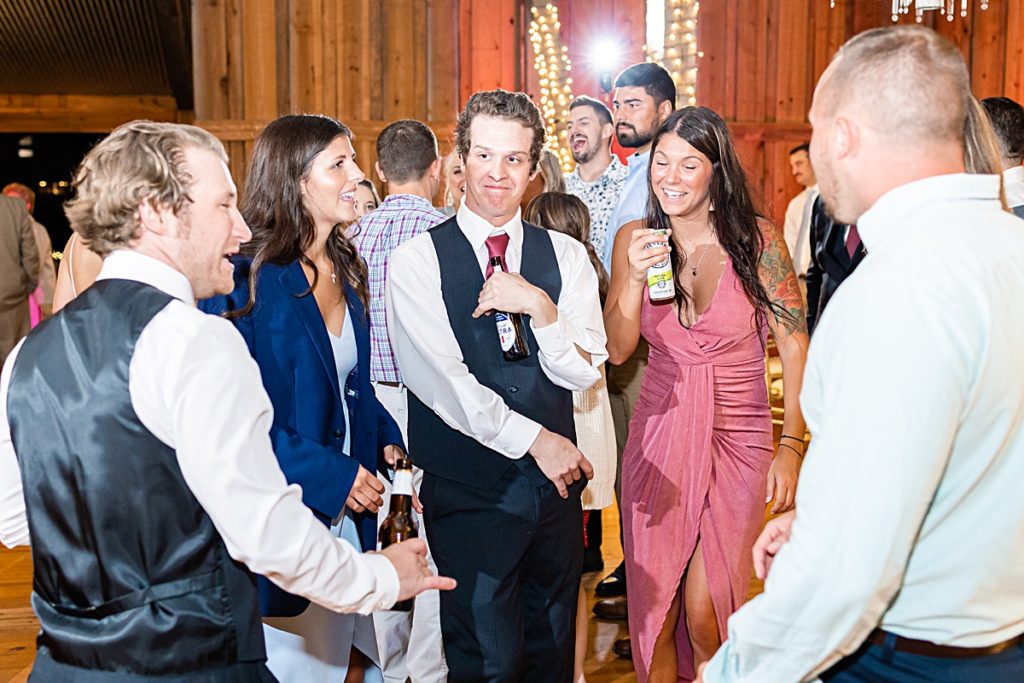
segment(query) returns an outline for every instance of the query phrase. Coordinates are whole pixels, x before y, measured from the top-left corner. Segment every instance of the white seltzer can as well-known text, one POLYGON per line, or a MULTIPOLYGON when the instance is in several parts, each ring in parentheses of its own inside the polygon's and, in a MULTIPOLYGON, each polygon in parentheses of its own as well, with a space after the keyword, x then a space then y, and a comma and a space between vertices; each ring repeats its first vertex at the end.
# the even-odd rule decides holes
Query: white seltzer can
MULTIPOLYGON (((655 301, 660 301, 674 298, 675 284, 670 255, 666 255, 665 259, 649 268, 647 276, 650 300, 655 301)), ((653 242, 645 248, 653 248, 659 246, 668 246, 667 242, 663 243, 653 242)), ((654 234, 666 235, 667 231, 663 229, 657 229, 654 234)))

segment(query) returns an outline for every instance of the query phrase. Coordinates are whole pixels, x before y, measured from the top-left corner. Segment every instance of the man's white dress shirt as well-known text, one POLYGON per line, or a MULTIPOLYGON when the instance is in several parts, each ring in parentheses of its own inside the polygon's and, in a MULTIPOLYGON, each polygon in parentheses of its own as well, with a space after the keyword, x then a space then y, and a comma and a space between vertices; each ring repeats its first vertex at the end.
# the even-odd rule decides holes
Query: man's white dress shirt
POLYGON ((1015 207, 1024 206, 1024 166, 1016 166, 1003 171, 1004 190, 1009 208, 1015 207))
POLYGON ((784 224, 784 237, 792 259, 795 273, 799 276, 806 276, 811 259, 810 229, 811 215, 814 203, 818 195, 818 186, 814 185, 803 190, 791 200, 787 207, 784 224))
MULTIPOLYGON (((478 382, 465 365, 461 350, 449 323, 442 295, 439 265, 430 234, 426 232, 402 244, 393 252, 387 279, 387 319, 392 344, 404 380, 417 397, 451 427, 513 460, 522 457, 533 443, 542 425, 510 409, 498 394, 478 382)), ((531 329, 539 347, 539 362, 546 376, 556 385, 572 391, 587 389, 601 377, 598 368, 607 358, 605 333, 599 300, 597 276, 583 245, 568 235, 548 230, 561 277, 561 294, 557 303, 558 315, 556 322, 538 329, 531 320, 531 329), (590 364, 578 352, 576 346, 592 355, 590 364)), ((488 254, 485 240, 492 234, 507 233, 510 239, 504 259, 510 272, 519 272, 522 258, 523 226, 519 211, 507 224, 497 227, 472 212, 464 201, 457 214, 458 225, 474 250, 481 272, 485 272, 488 254)), ((499 344, 496 330, 494 344, 499 344)))
POLYGON ((958 647, 986 647, 1024 633, 1024 314, 1024 232, 1020 220, 1000 209, 998 176, 957 174, 928 178, 891 190, 860 218, 857 228, 869 254, 833 297, 812 339, 800 402, 813 438, 801 475, 792 535, 771 566, 763 593, 730 617, 728 639, 705 670, 705 683, 791 683, 809 679, 852 652, 875 627, 905 637, 958 647))
MULTIPOLYGON (((332 536, 301 501, 301 487, 288 485, 274 455, 269 435, 273 412, 256 366, 242 337, 228 321, 202 313, 195 307, 192 289, 184 275, 160 261, 129 250, 117 250, 106 258, 98 279, 127 279, 148 284, 178 299, 159 312, 141 332, 129 366, 129 389, 132 405, 144 427, 174 451, 184 479, 222 537, 231 557, 290 591, 337 611, 366 613, 393 605, 400 586, 394 566, 384 556, 360 554, 348 543, 332 536)), ((20 475, 6 413, 8 387, 19 346, 7 360, 0 378, 0 541, 10 547, 30 541, 20 475)))

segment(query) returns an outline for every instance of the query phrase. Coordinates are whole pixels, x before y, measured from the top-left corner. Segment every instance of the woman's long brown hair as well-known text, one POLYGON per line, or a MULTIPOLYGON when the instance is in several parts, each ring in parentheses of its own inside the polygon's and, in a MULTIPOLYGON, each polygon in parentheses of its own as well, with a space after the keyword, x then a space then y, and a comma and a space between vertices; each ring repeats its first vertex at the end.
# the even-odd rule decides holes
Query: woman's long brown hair
POLYGON ((577 196, 559 192, 544 192, 533 198, 524 211, 524 220, 538 226, 566 234, 574 238, 585 246, 589 258, 598 276, 600 300, 603 306, 608 291, 608 276, 590 241, 591 222, 588 208, 577 196))
MULTIPOLYGON (((249 274, 249 298, 246 305, 227 317, 242 317, 251 312, 257 297, 256 285, 259 272, 264 264, 286 265, 297 260, 313 270, 313 283, 302 296, 311 295, 319 279, 319 271, 305 254, 314 244, 316 233, 314 220, 304 204, 300 184, 308 176, 313 159, 340 135, 352 139, 350 128, 328 116, 303 114, 283 116, 268 124, 255 142, 244 185, 240 210, 253 235, 241 251, 253 258, 249 274)), ((340 224, 328 239, 325 250, 339 278, 355 291, 363 305, 365 316, 368 309, 367 268, 340 224)))

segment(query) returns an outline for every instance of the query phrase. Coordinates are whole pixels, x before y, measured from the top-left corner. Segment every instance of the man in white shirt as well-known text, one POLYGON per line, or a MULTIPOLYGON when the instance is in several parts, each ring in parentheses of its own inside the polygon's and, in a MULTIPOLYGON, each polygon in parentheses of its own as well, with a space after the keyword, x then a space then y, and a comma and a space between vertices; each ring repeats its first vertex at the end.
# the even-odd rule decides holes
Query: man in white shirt
POLYGON ((567 128, 571 152, 576 165, 573 171, 565 176, 566 191, 580 198, 587 207, 591 220, 589 239, 597 254, 604 255, 609 220, 617 204, 629 170, 611 151, 611 142, 614 130, 611 112, 605 104, 598 100, 587 96, 579 96, 570 103, 567 128))
POLYGON ((793 178, 805 188, 791 200, 787 207, 784 224, 784 237, 793 260, 794 269, 801 284, 801 289, 805 291, 804 282, 811 258, 810 232, 811 210, 818 193, 817 180, 809 155, 809 145, 805 143, 790 149, 789 158, 793 178))
POLYGON ((1008 205, 1017 216, 1024 218, 1024 107, 1010 98, 1002 97, 992 97, 982 101, 997 137, 1003 171, 1004 189, 1008 205))
POLYGON ((765 591, 730 618, 728 639, 703 672, 704 683, 788 683, 820 679, 830 683, 928 681, 932 683, 1024 681, 1024 497, 1019 493, 1024 474, 1024 324, 1019 301, 1024 285, 1024 229, 1000 205, 998 176, 965 175, 963 125, 970 95, 968 73, 958 48, 928 28, 898 27, 861 33, 841 49, 818 83, 810 116, 814 129, 811 150, 827 212, 841 223, 857 224, 868 255, 837 292, 812 341, 800 400, 813 437, 803 470, 795 511, 770 522, 753 550, 757 572, 767 576, 765 591))
POLYGON ((596 276, 582 244, 565 235, 523 223, 518 206, 528 183, 537 170, 545 131, 538 110, 525 94, 497 90, 473 94, 459 118, 455 138, 466 176, 466 197, 455 217, 398 247, 393 254, 387 280, 387 317, 393 349, 410 392, 408 430, 409 454, 425 473, 420 493, 431 550, 440 572, 458 579, 460 588, 441 596, 441 621, 450 681, 569 681, 572 675, 575 615, 583 548, 580 494, 593 469, 574 444, 572 391, 588 389, 600 376, 597 366, 607 358, 596 276), (517 326, 530 352, 526 357, 508 361, 503 351, 512 348, 506 314, 521 314, 523 325, 517 326))
POLYGON ((327 531, 301 502, 300 488, 287 485, 268 440, 273 410, 242 338, 228 322, 197 311, 194 300, 232 290, 231 255, 252 235, 240 215, 223 147, 209 132, 190 126, 136 121, 121 127, 89 152, 75 177, 76 196, 66 207, 71 225, 105 260, 97 283, 19 344, 0 375, 0 541, 9 546, 31 542, 34 579, 33 606, 41 623, 33 681, 99 680, 118 672, 134 680, 193 681, 269 680, 253 572, 263 574, 284 588, 338 611, 371 612, 432 587, 450 589, 454 583, 428 574, 422 541, 401 544, 378 555, 361 555, 327 531))

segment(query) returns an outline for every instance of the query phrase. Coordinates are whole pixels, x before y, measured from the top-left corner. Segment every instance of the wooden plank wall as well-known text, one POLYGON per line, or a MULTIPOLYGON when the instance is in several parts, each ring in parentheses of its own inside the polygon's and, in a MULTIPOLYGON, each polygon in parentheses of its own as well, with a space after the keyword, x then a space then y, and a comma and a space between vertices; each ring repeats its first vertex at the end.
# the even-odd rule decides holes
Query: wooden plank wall
MULTIPOLYGON (((698 102, 721 113, 731 123, 744 164, 763 196, 766 209, 773 219, 781 222, 789 199, 800 190, 789 172, 788 150, 810 138, 806 115, 816 82, 839 47, 857 32, 891 24, 890 3, 871 0, 837 0, 835 9, 830 9, 828 0, 716 0, 701 3, 698 30, 698 48, 703 52, 698 71, 698 102)), ((952 40, 961 49, 971 71, 975 94, 980 98, 1003 95, 1024 103, 1024 4, 1015 0, 991 0, 989 10, 981 11, 973 0, 968 19, 957 16, 952 23, 935 13, 926 13, 925 23, 952 40)), ((902 17, 900 23, 913 23, 913 17, 902 17)))
POLYGON ((214 132, 227 144, 235 181, 241 181, 254 138, 266 123, 280 115, 292 113, 323 113, 340 119, 354 131, 357 157, 368 177, 372 177, 376 136, 387 123, 402 118, 415 118, 430 124, 445 148, 460 104, 460 0, 196 0, 193 4, 193 29, 196 123, 214 132))

